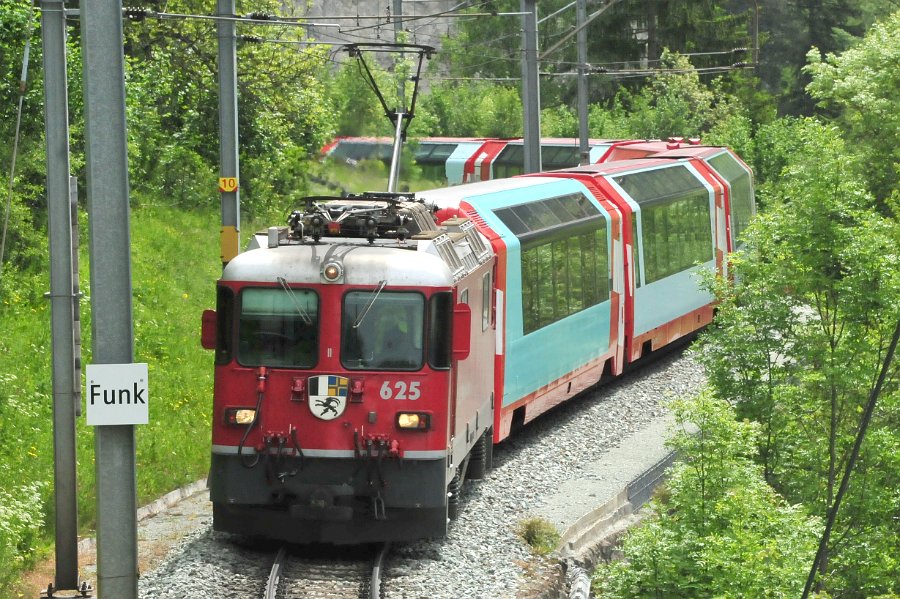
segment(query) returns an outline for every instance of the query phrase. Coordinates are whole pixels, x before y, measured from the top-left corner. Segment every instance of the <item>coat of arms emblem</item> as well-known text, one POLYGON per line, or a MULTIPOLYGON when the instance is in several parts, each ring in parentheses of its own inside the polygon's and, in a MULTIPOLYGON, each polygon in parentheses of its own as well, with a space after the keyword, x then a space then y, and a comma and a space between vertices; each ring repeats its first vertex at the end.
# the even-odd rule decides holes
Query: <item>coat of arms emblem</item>
POLYGON ((349 378, 333 375, 320 375, 309 377, 309 408, 313 415, 323 420, 332 420, 340 416, 346 408, 349 386, 349 378))

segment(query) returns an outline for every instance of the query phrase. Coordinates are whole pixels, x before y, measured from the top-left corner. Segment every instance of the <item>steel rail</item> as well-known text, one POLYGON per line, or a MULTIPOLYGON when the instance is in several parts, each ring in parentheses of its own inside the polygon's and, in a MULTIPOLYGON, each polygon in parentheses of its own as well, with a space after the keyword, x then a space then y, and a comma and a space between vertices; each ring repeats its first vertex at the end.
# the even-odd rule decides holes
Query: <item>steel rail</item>
POLYGON ((385 543, 377 555, 373 566, 370 585, 370 599, 381 599, 381 577, 384 564, 390 548, 390 543, 385 543))
POLYGON ((267 581, 264 595, 264 599, 276 599, 277 594, 280 582, 285 554, 285 546, 282 546, 277 553, 267 581))

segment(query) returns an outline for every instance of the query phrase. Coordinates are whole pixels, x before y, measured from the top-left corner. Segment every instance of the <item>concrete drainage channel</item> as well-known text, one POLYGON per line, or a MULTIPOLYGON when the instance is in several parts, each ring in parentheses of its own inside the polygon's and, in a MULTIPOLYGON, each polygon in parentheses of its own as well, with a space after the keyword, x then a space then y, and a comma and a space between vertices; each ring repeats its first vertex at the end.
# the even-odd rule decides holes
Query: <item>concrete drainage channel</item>
POLYGON ((666 431, 674 422, 669 415, 654 419, 644 428, 633 434, 595 463, 588 466, 578 480, 569 481, 545 504, 535 510, 535 515, 551 522, 562 532, 558 557, 564 577, 560 576, 557 583, 538 595, 538 599, 587 599, 590 595, 590 574, 598 564, 611 558, 619 536, 641 518, 636 513, 650 498, 654 490, 665 478, 668 468, 675 462, 676 454, 665 447, 666 431))
POLYGON ((625 492, 626 501, 620 505, 619 497, 610 501, 599 510, 609 514, 594 524, 580 536, 580 551, 574 551, 575 544, 571 541, 561 549, 561 558, 566 565, 568 588, 568 599, 589 599, 591 586, 591 573, 600 562, 611 560, 619 538, 628 528, 638 522, 640 518, 635 512, 648 502, 655 488, 665 479, 667 471, 676 458, 675 452, 671 452, 629 485, 625 492))
MULTIPOLYGON (((207 486, 207 479, 203 478, 187 485, 183 487, 170 492, 149 504, 138 509, 136 513, 136 519, 139 523, 147 519, 158 515, 165 512, 180 503, 184 500, 206 490, 207 486)), ((96 537, 87 537, 80 540, 78 544, 78 553, 94 550, 96 546, 96 537)))

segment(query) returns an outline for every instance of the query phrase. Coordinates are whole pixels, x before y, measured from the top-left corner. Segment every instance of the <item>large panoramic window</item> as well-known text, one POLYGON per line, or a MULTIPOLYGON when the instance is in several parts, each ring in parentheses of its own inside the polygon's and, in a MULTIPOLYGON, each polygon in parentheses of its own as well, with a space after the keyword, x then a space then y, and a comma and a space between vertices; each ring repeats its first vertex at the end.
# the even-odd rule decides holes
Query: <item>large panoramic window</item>
POLYGON ((311 368, 316 364, 318 355, 319 310, 318 296, 311 289, 275 288, 245 288, 240 295, 240 313, 238 327, 238 362, 242 365, 293 368, 311 368))
POLYGON ((684 166, 644 171, 618 176, 613 178, 640 206, 641 239, 643 251, 644 283, 650 283, 690 268, 697 263, 707 262, 714 257, 710 192, 694 174, 684 166))
POLYGON ((600 210, 583 194, 576 193, 496 210, 495 214, 515 233, 521 243, 523 318, 523 332, 527 334, 609 299, 610 293, 607 229, 607 222, 600 210))
POLYGON ((754 200, 751 177, 748 169, 739 163, 734 157, 727 153, 722 153, 709 160, 710 165, 724 178, 728 181, 731 189, 730 204, 733 238, 738 241, 742 232, 746 229, 753 214, 754 200))

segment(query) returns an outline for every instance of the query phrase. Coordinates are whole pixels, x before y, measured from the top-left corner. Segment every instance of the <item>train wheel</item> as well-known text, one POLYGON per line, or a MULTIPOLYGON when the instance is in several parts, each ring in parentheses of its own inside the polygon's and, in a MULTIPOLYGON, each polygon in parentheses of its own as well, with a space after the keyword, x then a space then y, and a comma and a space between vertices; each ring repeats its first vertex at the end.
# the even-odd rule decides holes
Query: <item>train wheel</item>
POLYGON ((483 479, 492 466, 492 453, 493 449, 492 434, 492 429, 487 429, 476 444, 472 447, 470 462, 467 477, 473 479, 483 479))
POLYGON ((454 520, 458 517, 460 496, 462 487, 462 479, 458 471, 449 484, 447 492, 448 498, 448 517, 450 520, 454 520))

